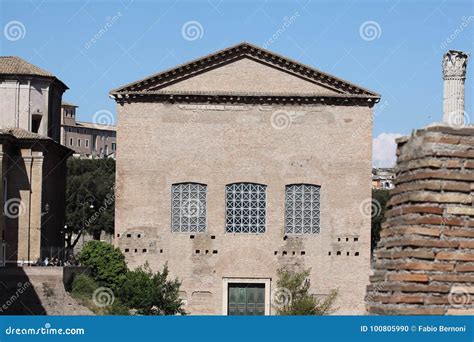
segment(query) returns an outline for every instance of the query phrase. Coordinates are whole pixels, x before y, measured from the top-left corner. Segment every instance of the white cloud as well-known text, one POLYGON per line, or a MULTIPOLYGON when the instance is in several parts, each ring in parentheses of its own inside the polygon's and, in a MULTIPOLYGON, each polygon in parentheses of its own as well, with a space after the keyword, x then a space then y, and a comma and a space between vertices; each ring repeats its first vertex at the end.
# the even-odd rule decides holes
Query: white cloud
POLYGON ((395 139, 402 136, 402 134, 396 133, 380 133, 377 137, 373 139, 373 165, 377 167, 391 167, 395 165, 396 159, 396 146, 395 139))

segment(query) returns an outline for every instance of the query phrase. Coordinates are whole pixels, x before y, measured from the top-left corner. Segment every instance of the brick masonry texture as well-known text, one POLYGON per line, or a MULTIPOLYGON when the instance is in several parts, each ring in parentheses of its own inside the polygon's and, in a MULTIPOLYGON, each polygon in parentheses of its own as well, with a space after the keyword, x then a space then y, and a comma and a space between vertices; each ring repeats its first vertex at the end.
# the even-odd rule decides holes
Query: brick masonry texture
POLYGON ((119 107, 118 139, 121 147, 117 154, 116 242, 125 254, 130 267, 142 266, 146 261, 156 271, 167 262, 172 275, 182 280, 182 297, 187 301, 186 309, 192 314, 223 314, 223 278, 270 279, 272 289, 276 287, 276 269, 287 264, 296 264, 311 269, 311 292, 321 295, 327 294, 333 289, 339 289, 337 306, 340 313, 359 314, 364 312, 364 298, 370 270, 370 217, 360 213, 360 203, 370 198, 371 140, 370 129, 360 124, 371 118, 371 109, 364 107, 325 107, 317 109, 332 119, 328 121, 321 115, 303 115, 286 129, 276 131, 271 124, 271 114, 278 110, 309 112, 315 109, 308 107, 274 106, 267 108, 248 106, 232 110, 220 111, 208 109, 196 112, 183 105, 155 103, 131 103, 119 107), (225 185, 240 181, 267 184, 267 228, 265 234, 225 234, 225 185), (285 184, 303 183, 321 184, 321 234, 283 238, 285 184), (171 184, 189 181, 208 184, 207 233, 172 233, 170 216, 171 184), (142 136, 147 136, 147 143, 143 145, 142 136))
POLYGON ((426 315, 473 314, 474 284, 474 173, 473 169, 474 157, 474 126, 455 129, 444 126, 432 126, 414 132, 411 136, 398 139, 396 188, 392 191, 381 233, 381 238, 376 248, 373 274, 370 278, 370 284, 367 289, 366 303, 367 311, 371 314, 426 315))

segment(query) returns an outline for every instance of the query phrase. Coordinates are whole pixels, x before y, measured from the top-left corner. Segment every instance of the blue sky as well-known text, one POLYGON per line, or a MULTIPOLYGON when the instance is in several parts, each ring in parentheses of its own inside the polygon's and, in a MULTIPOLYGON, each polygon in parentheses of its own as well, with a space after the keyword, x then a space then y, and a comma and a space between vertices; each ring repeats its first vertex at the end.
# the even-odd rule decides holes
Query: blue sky
MULTIPOLYGON (((0 55, 17 55, 55 74, 70 87, 63 99, 79 105, 78 114, 79 120, 90 120, 97 111, 108 110, 115 114, 115 104, 107 95, 111 89, 244 40, 262 46, 272 37, 277 37, 266 48, 380 93, 382 98, 374 123, 374 137, 382 139, 374 149, 375 158, 383 159, 387 149, 393 148, 393 137, 440 120, 442 115, 442 90, 441 61, 443 53, 450 49, 473 52, 474 22, 474 1, 431 1, 310 1, 306 0, 286 1, 144 1, 137 0, 105 1, 17 1, 0 0, 0 20, 2 31, 0 38, 0 55), (197 35, 183 33, 183 26, 187 23, 197 29, 197 35), (94 35, 100 37, 93 42, 94 35)), ((468 67, 468 78, 466 82, 466 111, 474 122, 472 66, 468 67)))

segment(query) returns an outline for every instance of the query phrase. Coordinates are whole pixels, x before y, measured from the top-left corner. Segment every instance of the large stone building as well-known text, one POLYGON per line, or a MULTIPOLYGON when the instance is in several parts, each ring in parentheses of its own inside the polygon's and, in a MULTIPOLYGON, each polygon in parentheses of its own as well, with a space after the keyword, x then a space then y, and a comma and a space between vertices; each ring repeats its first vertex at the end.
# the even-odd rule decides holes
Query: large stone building
POLYGON ((118 104, 118 135, 120 146, 117 157, 116 243, 125 254, 129 265, 134 268, 148 262, 155 271, 167 263, 171 273, 182 281, 181 293, 190 314, 274 314, 283 290, 276 288, 277 270, 285 265, 311 269, 311 292, 324 297, 334 289, 339 291, 337 305, 340 313, 363 313, 365 288, 368 282, 370 253, 370 211, 360 209, 371 202, 371 157, 373 105, 379 101, 379 95, 343 80, 247 43, 242 43, 111 91, 118 104))
POLYGON ((76 156, 91 158, 100 157, 114 157, 116 150, 116 131, 115 126, 111 125, 78 121, 76 119, 76 110, 78 106, 69 103, 63 102, 61 116, 61 144, 73 150, 76 156))
POLYGON ((60 108, 62 96, 67 87, 53 75, 17 57, 0 57, 0 178, 0 203, 2 207, 2 214, 0 218, 0 266, 31 264, 45 255, 57 255, 64 245, 61 229, 64 225, 66 160, 73 151, 59 144, 60 130, 60 108))

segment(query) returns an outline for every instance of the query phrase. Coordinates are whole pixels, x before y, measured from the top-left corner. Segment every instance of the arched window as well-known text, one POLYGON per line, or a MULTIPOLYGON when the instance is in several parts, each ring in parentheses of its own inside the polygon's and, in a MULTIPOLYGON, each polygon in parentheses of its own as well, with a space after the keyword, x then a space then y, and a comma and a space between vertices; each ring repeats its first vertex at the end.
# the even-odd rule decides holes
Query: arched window
POLYGON ((285 234, 318 234, 320 231, 320 186, 307 184, 294 184, 286 186, 285 197, 285 234))
POLYGON ((171 224, 172 232, 206 232, 206 226, 207 185, 195 183, 181 183, 172 185, 171 193, 172 199, 171 203, 172 211, 171 224))
POLYGON ((226 185, 226 233, 265 233, 266 227, 266 185, 250 183, 235 183, 226 185))

